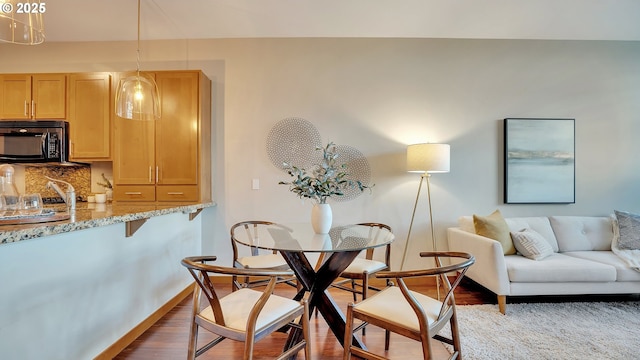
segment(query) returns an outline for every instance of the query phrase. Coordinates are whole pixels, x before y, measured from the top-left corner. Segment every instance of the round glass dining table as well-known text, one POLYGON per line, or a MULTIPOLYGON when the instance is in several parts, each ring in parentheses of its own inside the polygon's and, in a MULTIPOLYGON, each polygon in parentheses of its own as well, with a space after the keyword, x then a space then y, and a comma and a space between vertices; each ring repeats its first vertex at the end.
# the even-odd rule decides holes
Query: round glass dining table
MULTIPOLYGON (((282 255, 294 273, 302 287, 293 299, 300 301, 308 291, 310 314, 315 308, 323 316, 339 342, 344 344, 345 322, 345 316, 327 290, 337 277, 343 272, 362 250, 387 245, 395 239, 392 232, 384 228, 354 224, 334 227, 326 234, 315 234, 311 225, 306 223, 294 224, 258 223, 248 227, 243 231, 236 231, 233 240, 245 245, 262 249, 279 251, 282 255), (321 262, 312 265, 305 253, 322 253, 321 262)), ((301 332, 293 328, 285 347, 287 348, 302 336, 301 332)), ((365 348, 364 344, 354 336, 353 344, 365 348)))

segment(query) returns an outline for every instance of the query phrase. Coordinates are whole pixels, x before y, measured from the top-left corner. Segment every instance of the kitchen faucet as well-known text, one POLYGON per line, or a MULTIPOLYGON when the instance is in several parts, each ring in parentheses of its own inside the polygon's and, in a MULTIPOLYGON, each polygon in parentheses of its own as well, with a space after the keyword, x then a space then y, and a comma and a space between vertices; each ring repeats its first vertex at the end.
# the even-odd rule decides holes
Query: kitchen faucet
POLYGON ((52 189, 63 199, 69 210, 76 210, 76 199, 75 190, 73 186, 69 183, 61 180, 55 179, 45 176, 49 180, 46 186, 48 189, 52 189), (63 190, 54 182, 59 182, 67 185, 66 192, 61 191, 63 190))

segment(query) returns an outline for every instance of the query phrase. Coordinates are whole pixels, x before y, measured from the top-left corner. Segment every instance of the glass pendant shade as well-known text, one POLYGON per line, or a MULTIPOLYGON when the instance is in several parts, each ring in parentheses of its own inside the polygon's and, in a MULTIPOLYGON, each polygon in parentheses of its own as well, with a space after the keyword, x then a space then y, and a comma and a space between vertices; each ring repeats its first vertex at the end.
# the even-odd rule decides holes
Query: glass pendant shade
POLYGON ((116 91, 115 106, 115 111, 117 116, 127 119, 138 120, 155 120, 160 119, 161 113, 159 95, 156 82, 152 76, 140 72, 140 11, 141 7, 140 0, 138 0, 137 5, 137 61, 137 70, 136 74, 124 78, 120 81, 116 91))
POLYGON ((134 75, 128 76, 120 81, 116 96, 116 115, 123 118, 135 120, 155 120, 159 119, 161 113, 160 108, 158 91, 156 83, 150 75, 138 72, 134 75))
POLYGON ((41 44, 45 39, 43 19, 43 14, 45 11, 45 3, 38 1, 27 2, 11 0, 0 0, 0 41, 9 43, 31 45, 41 44))

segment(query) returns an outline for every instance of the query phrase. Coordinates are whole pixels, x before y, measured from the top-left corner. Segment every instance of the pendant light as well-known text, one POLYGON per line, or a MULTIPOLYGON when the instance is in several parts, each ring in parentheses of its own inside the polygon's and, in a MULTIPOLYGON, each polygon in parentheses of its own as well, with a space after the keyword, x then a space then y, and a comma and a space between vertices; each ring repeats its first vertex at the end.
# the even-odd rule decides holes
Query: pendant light
POLYGON ((44 42, 45 38, 43 20, 43 15, 46 10, 45 2, 35 1, 26 2, 11 0, 0 0, 0 42, 4 42, 18 44, 35 45, 44 42))
POLYGON ((128 76, 120 81, 116 94, 115 112, 117 116, 127 119, 138 120, 156 120, 160 118, 160 106, 157 85, 153 77, 148 74, 140 73, 140 0, 138 0, 137 37, 137 70, 135 75, 128 76))

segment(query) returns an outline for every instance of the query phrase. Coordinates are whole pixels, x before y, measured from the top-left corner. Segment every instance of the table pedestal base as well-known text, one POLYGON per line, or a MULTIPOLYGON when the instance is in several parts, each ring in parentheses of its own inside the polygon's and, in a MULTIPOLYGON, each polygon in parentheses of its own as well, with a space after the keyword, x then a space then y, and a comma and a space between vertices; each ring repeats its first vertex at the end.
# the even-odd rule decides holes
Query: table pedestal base
MULTIPOLYGON (((281 251, 281 253, 303 287, 296 295, 294 299, 298 301, 302 300, 306 292, 309 292, 309 315, 311 316, 316 308, 325 319, 330 328, 340 343, 344 344, 346 317, 327 290, 329 287, 359 254, 360 250, 355 251, 349 251, 333 252, 317 271, 313 267, 308 260, 304 252, 285 251, 281 251)), ((285 349, 289 348, 301 338, 302 334, 298 329, 292 329, 285 345, 285 349)), ((353 340, 353 344, 366 350, 366 346, 358 339, 354 335, 353 340)))

